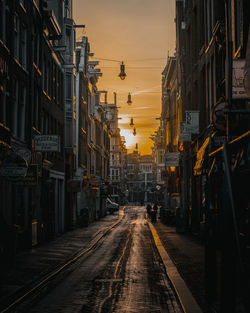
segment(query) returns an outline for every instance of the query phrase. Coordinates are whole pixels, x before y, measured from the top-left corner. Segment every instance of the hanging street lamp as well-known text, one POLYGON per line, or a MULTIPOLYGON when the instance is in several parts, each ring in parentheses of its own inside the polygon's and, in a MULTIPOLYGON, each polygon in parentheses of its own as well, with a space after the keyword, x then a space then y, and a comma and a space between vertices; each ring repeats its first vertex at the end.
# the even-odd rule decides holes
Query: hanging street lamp
POLYGON ((131 118, 130 125, 130 126, 134 126, 133 119, 134 118, 131 118))
POLYGON ((130 105, 132 104, 131 95, 129 92, 128 97, 127 104, 130 105))
POLYGON ((123 62, 123 60, 120 66, 120 74, 118 76, 122 79, 120 80, 124 80, 126 77, 127 76, 125 72, 125 66, 123 62))
POLYGON ((134 127, 133 134, 135 137, 136 133, 136 128, 134 127))

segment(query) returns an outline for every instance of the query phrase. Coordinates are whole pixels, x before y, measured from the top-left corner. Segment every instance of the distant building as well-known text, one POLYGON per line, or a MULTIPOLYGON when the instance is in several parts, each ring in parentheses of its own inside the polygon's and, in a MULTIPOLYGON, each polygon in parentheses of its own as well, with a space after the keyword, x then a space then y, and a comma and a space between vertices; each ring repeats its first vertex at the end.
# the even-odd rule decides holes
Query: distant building
POLYGON ((105 102, 101 104, 104 107, 107 121, 108 121, 111 136, 110 139, 110 153, 109 174, 111 185, 112 191, 110 196, 118 203, 124 203, 125 199, 125 193, 126 189, 125 180, 126 155, 127 153, 125 145, 125 140, 120 134, 120 130, 118 126, 118 112, 116 95, 114 92, 114 103, 107 103, 107 95, 105 92, 105 102))
POLYGON ((141 205, 150 202, 154 202, 156 198, 155 189, 156 184, 155 177, 155 165, 154 160, 152 155, 140 155, 136 149, 133 153, 128 154, 127 159, 127 179, 128 201, 134 203, 141 205))

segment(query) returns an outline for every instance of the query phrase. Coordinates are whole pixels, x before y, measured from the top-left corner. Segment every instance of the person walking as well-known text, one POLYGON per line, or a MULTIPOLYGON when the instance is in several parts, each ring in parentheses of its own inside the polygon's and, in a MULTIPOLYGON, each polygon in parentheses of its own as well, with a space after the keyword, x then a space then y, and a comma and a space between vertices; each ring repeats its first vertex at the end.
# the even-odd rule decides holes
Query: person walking
POLYGON ((151 214, 152 208, 150 204, 149 204, 146 206, 147 216, 149 219, 151 216, 151 214))
POLYGON ((151 219, 152 224, 153 223, 156 223, 157 219, 156 215, 157 217, 157 210, 154 209, 154 207, 151 211, 150 215, 151 219))

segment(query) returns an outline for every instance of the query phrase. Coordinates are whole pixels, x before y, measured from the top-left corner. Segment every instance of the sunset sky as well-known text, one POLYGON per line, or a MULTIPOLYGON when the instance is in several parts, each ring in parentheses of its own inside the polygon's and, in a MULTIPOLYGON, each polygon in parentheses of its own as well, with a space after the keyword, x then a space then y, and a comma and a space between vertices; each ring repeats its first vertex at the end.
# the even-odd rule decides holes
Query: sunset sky
POLYGON ((100 60, 99 66, 104 76, 98 80, 98 90, 107 90, 109 94, 108 98, 109 102, 113 102, 113 92, 117 92, 117 96, 119 111, 119 125, 121 132, 125 137, 128 152, 133 151, 137 142, 141 154, 151 154, 152 141, 148 138, 159 127, 159 121, 154 118, 161 116, 161 74, 166 64, 168 52, 171 56, 175 50, 175 25, 174 21, 175 7, 175 0, 74 0, 74 17, 76 24, 86 24, 85 31, 78 31, 77 36, 78 41, 83 35, 88 37, 93 52, 96 58, 124 61, 127 77, 123 82, 118 76, 120 69, 120 63, 100 60), (137 134, 133 136, 133 129, 129 125, 131 116, 133 116, 137 134), (128 107, 127 100, 129 91, 132 96, 132 105, 128 107))

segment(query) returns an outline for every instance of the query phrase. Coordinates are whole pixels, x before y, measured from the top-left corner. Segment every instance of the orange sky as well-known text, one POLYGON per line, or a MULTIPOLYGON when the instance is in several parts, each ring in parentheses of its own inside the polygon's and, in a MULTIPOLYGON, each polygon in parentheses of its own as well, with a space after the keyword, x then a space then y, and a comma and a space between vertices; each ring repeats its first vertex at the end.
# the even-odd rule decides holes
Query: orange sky
POLYGON ((108 101, 113 102, 113 91, 117 92, 117 97, 120 117, 119 126, 127 141, 128 152, 132 152, 137 142, 140 154, 151 154, 152 141, 148 137, 159 127, 159 121, 154 118, 161 116, 161 74, 165 66, 168 52, 173 55, 175 44, 175 26, 174 22, 175 0, 74 0, 74 17, 76 24, 86 24, 85 32, 78 31, 77 36, 78 40, 83 35, 88 36, 92 51, 97 59, 101 58, 124 61, 127 75, 126 79, 122 82, 118 76, 120 68, 119 62, 100 61, 99 67, 103 74, 98 83, 98 89, 109 91, 108 101), (137 133, 135 137, 132 133, 133 129, 129 125, 131 116, 133 117, 137 133), (132 95, 132 106, 127 106, 127 98, 129 91, 132 95))

